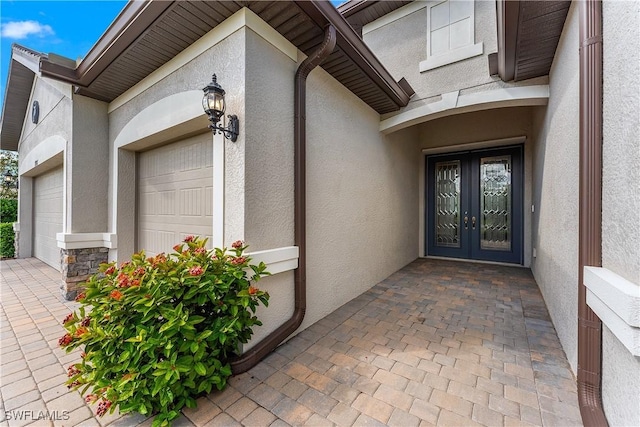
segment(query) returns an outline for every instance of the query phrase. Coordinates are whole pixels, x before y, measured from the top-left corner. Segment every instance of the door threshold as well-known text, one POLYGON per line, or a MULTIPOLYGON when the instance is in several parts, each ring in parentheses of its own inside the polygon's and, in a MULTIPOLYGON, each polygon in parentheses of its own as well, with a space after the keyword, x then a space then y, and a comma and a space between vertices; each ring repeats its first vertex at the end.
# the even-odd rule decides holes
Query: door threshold
POLYGON ((418 258, 427 259, 432 259, 448 261, 452 261, 472 263, 476 263, 492 265, 501 266, 513 267, 530 268, 520 264, 510 263, 491 261, 460 258, 447 257, 426 255, 427 256, 421 256, 418 258))

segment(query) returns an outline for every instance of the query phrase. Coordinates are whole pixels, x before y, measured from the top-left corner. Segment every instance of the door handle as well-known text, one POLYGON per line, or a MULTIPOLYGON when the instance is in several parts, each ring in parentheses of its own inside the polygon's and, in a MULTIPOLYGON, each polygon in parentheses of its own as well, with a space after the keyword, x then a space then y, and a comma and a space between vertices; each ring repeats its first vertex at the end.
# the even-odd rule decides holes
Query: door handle
POLYGON ((475 229, 476 223, 476 217, 474 216, 473 215, 471 220, 472 222, 472 229, 475 229))
POLYGON ((463 219, 464 223, 464 228, 467 229, 468 229, 468 216, 465 215, 463 219))

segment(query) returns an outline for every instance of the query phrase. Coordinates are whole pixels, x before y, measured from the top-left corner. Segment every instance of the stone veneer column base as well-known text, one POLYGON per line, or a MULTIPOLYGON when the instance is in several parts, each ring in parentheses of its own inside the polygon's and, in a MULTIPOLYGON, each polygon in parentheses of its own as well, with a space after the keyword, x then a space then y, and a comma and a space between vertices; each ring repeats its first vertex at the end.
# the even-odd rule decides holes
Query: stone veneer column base
POLYGON ((19 257, 19 234, 20 232, 15 230, 15 226, 14 228, 14 257, 17 258, 19 257))
POLYGON ((82 288, 82 284, 92 275, 96 273, 100 264, 108 262, 108 248, 101 247, 97 248, 69 249, 61 249, 62 282, 61 287, 62 296, 67 300, 73 300, 82 288))

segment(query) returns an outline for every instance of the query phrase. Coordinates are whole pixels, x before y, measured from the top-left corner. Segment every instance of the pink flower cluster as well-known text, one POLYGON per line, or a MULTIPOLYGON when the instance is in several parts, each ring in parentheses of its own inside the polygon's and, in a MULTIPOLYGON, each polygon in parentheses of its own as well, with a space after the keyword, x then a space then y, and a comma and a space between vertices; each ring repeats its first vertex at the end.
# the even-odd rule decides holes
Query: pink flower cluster
POLYGON ((67 375, 69 378, 74 376, 80 373, 80 371, 75 365, 71 365, 68 367, 67 374, 67 375))
POLYGON ((101 417, 104 416, 111 406, 112 402, 106 399, 102 399, 104 400, 101 400, 96 411, 96 414, 101 417))
POLYGON ((240 265, 246 262, 248 260, 244 257, 236 257, 232 259, 231 258, 231 263, 235 265, 240 265))
POLYGON ((66 333, 63 337, 60 338, 58 342, 59 346, 64 347, 68 345, 72 342, 73 338, 70 334, 66 333))
POLYGON ((193 276, 198 276, 204 273, 204 271, 202 267, 200 266, 196 266, 192 267, 188 270, 190 275, 193 276))

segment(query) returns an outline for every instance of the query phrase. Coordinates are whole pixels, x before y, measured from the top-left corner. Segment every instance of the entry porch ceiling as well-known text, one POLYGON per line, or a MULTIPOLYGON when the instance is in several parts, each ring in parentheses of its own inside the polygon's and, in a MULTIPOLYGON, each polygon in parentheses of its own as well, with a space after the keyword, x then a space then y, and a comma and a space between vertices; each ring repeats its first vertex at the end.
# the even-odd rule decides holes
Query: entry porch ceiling
POLYGON ((305 54, 309 54, 323 42, 325 25, 331 24, 336 27, 337 37, 336 49, 320 66, 380 114, 395 111, 409 102, 409 96, 391 76, 328 0, 302 1, 155 1, 146 2, 129 2, 115 21, 82 62, 74 69, 66 68, 43 59, 40 70, 45 75, 72 83, 78 87, 77 93, 108 102, 112 101, 243 7, 247 7, 280 33, 305 54))

